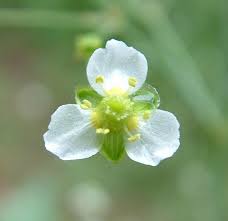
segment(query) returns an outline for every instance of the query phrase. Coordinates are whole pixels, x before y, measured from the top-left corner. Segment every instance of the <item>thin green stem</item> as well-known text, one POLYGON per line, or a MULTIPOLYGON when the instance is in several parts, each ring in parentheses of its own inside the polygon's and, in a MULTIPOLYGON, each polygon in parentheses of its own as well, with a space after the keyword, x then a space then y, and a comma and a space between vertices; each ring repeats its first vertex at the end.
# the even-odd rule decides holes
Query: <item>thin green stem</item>
POLYGON ((58 29, 85 30, 89 29, 93 29, 98 26, 102 19, 102 14, 95 13, 89 12, 70 12, 58 11, 44 10, 22 9, 0 9, 0 27, 32 27, 39 28, 58 29))

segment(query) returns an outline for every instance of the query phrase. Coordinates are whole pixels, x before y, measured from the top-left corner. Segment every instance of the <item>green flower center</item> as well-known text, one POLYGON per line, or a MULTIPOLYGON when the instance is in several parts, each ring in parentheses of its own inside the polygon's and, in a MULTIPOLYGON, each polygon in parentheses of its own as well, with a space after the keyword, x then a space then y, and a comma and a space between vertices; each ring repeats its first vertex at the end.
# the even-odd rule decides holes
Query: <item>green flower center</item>
MULTIPOLYGON (((118 88, 113 88, 109 91, 105 91, 105 97, 101 96, 91 88, 83 88, 76 91, 76 100, 82 109, 91 111, 91 121, 101 145, 101 153, 109 159, 113 161, 118 161, 123 155, 126 142, 135 142, 142 138, 138 130, 139 124, 139 120, 145 121, 149 119, 154 109, 158 108, 160 99, 156 89, 149 85, 146 85, 132 95, 130 95, 118 88)), ((137 82, 135 78, 129 78, 129 86, 134 87, 137 82)), ((97 83, 102 84, 104 81, 104 77, 100 74, 96 79, 97 83)))
POLYGON ((135 128, 132 127, 136 127, 138 126, 131 122, 133 118, 134 119, 135 119, 134 106, 134 102, 127 96, 122 96, 108 96, 102 99, 102 100, 99 105, 95 108, 93 113, 92 114, 92 119, 93 125, 97 128, 101 128, 108 129, 111 131, 120 131, 124 129, 126 127, 131 130, 135 128))

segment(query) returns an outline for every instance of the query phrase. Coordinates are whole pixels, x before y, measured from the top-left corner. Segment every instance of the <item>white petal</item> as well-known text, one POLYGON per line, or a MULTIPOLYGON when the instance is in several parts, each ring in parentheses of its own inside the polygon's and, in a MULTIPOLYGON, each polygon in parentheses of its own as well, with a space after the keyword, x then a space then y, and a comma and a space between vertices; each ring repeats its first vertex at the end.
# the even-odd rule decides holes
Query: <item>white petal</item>
POLYGON ((129 157, 133 160, 139 162, 143 164, 155 166, 159 164, 160 161, 166 158, 170 157, 175 153, 179 146, 179 124, 175 116, 171 113, 166 111, 160 110, 156 110, 148 121, 141 122, 139 126, 139 132, 141 135, 141 139, 135 142, 127 142, 126 146, 126 150, 129 157))
POLYGON ((95 129, 90 126, 90 118, 89 111, 83 110, 78 105, 72 104, 60 106, 52 116, 51 121, 48 128, 49 129, 44 135, 45 146, 47 150, 58 156, 60 159, 67 160, 80 159, 87 158, 95 154, 99 151, 99 146, 96 138, 96 134, 95 129))
POLYGON ((137 81, 136 87, 132 88, 129 93, 132 93, 139 89, 145 81, 147 73, 148 66, 147 65, 147 61, 144 55, 132 47, 128 47, 124 42, 112 39, 107 42, 105 50, 102 48, 98 49, 94 52, 89 60, 87 67, 87 74, 88 80, 91 85, 99 94, 104 95, 104 92, 100 84, 96 84, 96 79, 97 75, 102 75, 105 77, 104 86, 105 90, 109 90, 113 88, 119 88, 125 91, 127 91, 129 87, 128 82, 128 77, 136 77, 137 81))

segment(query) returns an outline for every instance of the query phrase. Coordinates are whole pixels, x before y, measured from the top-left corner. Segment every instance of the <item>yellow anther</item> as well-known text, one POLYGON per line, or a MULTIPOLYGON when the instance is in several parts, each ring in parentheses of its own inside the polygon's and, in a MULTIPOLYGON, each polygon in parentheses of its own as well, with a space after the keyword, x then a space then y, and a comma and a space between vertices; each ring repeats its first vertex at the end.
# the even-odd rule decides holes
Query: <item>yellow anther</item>
POLYGON ((91 108, 92 107, 92 103, 91 102, 87 100, 84 100, 81 102, 89 108, 91 108))
POLYGON ((140 139, 141 137, 141 135, 139 134, 134 134, 136 135, 133 135, 127 139, 129 140, 127 141, 134 142, 140 139))
POLYGON ((148 120, 149 119, 151 115, 151 111, 148 110, 143 113, 143 118, 144 120, 148 120))
POLYGON ((137 116, 132 116, 134 117, 130 117, 127 122, 127 126, 128 130, 132 131, 133 130, 137 129, 138 128, 139 120, 137 116))
POLYGON ((129 77, 128 82, 128 83, 131 87, 135 87, 137 83, 137 79, 134 77, 129 77))
POLYGON ((109 133, 111 131, 107 128, 108 129, 99 128, 97 130, 96 128, 96 133, 99 134, 104 134, 105 135, 109 133))
POLYGON ((81 108, 86 110, 89 109, 87 105, 81 104, 80 105, 81 108))
POLYGON ((99 134, 103 133, 103 129, 102 128, 98 128, 97 130, 96 128, 96 133, 99 134))
POLYGON ((110 131, 108 128, 103 130, 103 134, 108 134, 110 131))
POLYGON ((92 107, 92 103, 91 102, 87 100, 83 100, 80 106, 82 109, 88 109, 92 107))
POLYGON ((104 76, 102 75, 97 75, 96 79, 96 83, 101 84, 104 82, 104 76))

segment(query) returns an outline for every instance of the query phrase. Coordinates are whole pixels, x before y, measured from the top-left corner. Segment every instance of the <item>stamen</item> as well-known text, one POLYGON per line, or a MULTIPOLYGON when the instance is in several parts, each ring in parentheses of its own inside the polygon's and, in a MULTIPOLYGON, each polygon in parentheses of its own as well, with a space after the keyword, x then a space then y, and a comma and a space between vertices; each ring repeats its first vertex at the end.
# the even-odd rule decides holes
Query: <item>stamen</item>
POLYGON ((103 129, 102 128, 98 128, 97 130, 96 128, 96 133, 99 134, 103 133, 103 129))
POLYGON ((92 107, 92 103, 91 102, 87 100, 83 100, 81 104, 80 105, 81 108, 87 110, 85 109, 90 109, 92 107))
POLYGON ((127 139, 129 140, 127 141, 134 142, 140 139, 141 137, 141 135, 140 134, 136 134, 131 136, 127 139))
POLYGON ((80 104, 80 107, 85 110, 89 109, 88 106, 84 105, 85 104, 80 104))
POLYGON ((111 131, 107 128, 103 129, 104 128, 98 128, 97 130, 96 128, 96 133, 99 134, 104 134, 105 135, 109 133, 111 131))
POLYGON ((92 103, 91 102, 87 100, 84 100, 81 102, 90 108, 92 107, 92 103))
POLYGON ((96 83, 100 84, 104 83, 104 76, 102 75, 97 75, 96 79, 96 83))
POLYGON ((139 118, 136 116, 132 116, 134 117, 130 117, 127 122, 127 129, 130 131, 132 131, 138 128, 139 122, 139 118))
POLYGON ((134 77, 129 77, 128 82, 128 83, 131 87, 135 87, 137 83, 137 79, 134 77))
POLYGON ((108 134, 110 131, 108 128, 103 130, 103 134, 108 134))
POLYGON ((149 110, 145 111, 143 114, 143 118, 144 120, 148 120, 149 119, 151 115, 151 111, 149 110))

